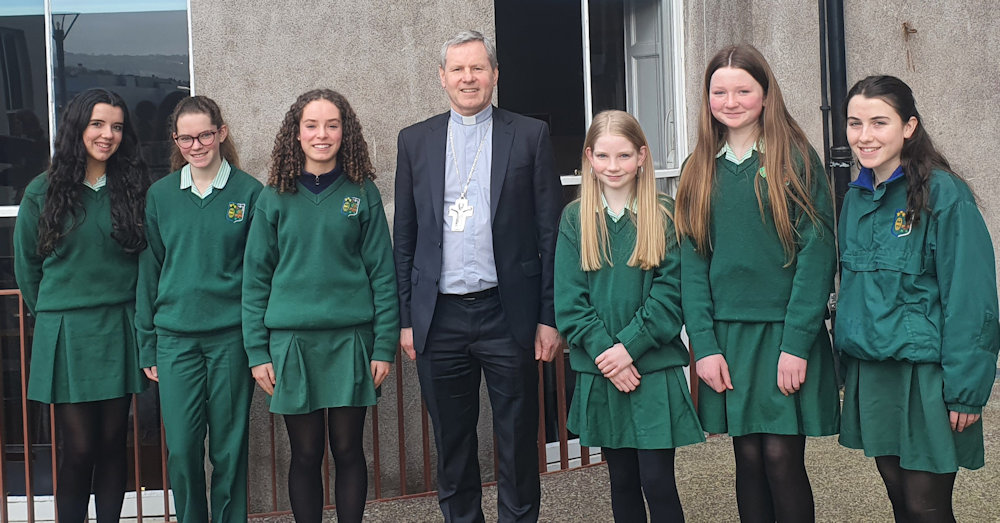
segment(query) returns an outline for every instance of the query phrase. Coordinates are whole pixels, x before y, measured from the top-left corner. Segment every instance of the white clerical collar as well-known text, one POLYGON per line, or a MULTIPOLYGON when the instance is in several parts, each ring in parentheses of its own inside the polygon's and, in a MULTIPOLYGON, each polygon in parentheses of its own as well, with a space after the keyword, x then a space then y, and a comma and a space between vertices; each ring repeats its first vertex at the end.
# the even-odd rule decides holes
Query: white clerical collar
POLYGON ((493 109, 492 105, 488 105, 484 110, 472 116, 465 116, 460 114, 453 109, 451 111, 451 120, 456 123, 468 126, 479 124, 488 121, 492 116, 493 109))

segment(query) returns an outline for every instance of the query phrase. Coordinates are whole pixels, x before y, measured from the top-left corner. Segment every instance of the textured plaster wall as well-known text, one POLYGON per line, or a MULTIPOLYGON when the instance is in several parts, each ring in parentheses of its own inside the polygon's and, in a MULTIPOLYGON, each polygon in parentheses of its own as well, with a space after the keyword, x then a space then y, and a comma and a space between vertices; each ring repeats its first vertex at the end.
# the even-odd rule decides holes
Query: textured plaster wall
MULTIPOLYGON (((245 171, 265 180, 275 134, 286 111, 297 96, 310 88, 328 87, 345 94, 361 120, 378 175, 377 184, 381 191, 390 223, 393 216, 393 189, 397 133, 401 128, 448 109, 448 102, 437 75, 440 45, 462 29, 473 28, 494 34, 494 9, 491 1, 419 0, 407 3, 390 0, 305 0, 296 2, 191 0, 191 8, 195 91, 218 100, 236 141, 245 171)), ((251 499, 254 512, 271 511, 270 421, 261 391, 256 390, 251 421, 251 499)), ((415 365, 407 359, 403 364, 405 431, 409 493, 423 490, 420 409, 415 365)), ((398 366, 383 385, 379 413, 381 463, 383 467, 383 496, 400 495, 398 479, 393 479, 398 461, 396 398, 398 366)), ((275 433, 278 509, 287 510, 287 439, 281 417, 274 417, 275 433)), ((481 414, 480 437, 485 443, 491 430, 487 405, 481 414)), ((492 479, 492 449, 486 447, 482 464, 485 476, 492 479)), ((372 472, 373 448, 365 449, 372 472)), ((371 410, 365 431, 371 432, 371 410)), ((374 483, 370 481, 370 494, 374 496, 374 483)))
POLYGON ((1000 19, 997 2, 972 2, 960 0, 944 0, 933 2, 890 0, 875 2, 857 0, 846 2, 845 11, 847 64, 849 85, 870 74, 889 74, 899 77, 912 87, 926 129, 956 171, 968 180, 977 194, 996 248, 1000 245, 1000 193, 995 158, 996 141, 1000 134, 1000 120, 990 111, 1000 105, 1000 33, 996 29, 1000 19), (917 32, 904 36, 904 22, 917 32))
POLYGON ((818 152, 822 147, 822 125, 819 66, 818 10, 817 1, 795 0, 692 0, 684 3, 686 88, 689 148, 693 149, 697 136, 699 112, 704 88, 703 76, 708 62, 714 54, 722 48, 733 44, 748 43, 759 49, 768 61, 777 79, 789 111, 803 129, 818 152))

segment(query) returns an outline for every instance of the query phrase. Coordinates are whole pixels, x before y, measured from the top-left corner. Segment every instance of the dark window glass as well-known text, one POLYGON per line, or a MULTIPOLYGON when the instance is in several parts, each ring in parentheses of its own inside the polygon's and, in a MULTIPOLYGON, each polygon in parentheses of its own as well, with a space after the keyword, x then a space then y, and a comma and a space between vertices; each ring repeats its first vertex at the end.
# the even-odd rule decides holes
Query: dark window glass
MULTIPOLYGON (((67 101, 80 92, 93 87, 102 87, 116 92, 124 98, 132 115, 152 175, 158 179, 169 172, 169 157, 172 145, 167 127, 169 116, 179 100, 189 95, 190 89, 187 20, 184 2, 179 1, 180 10, 135 11, 134 2, 121 2, 120 10, 129 12, 88 12, 80 6, 90 3, 68 0, 52 0, 53 87, 58 116, 67 101)), ((158 1, 167 10, 178 1, 158 1)))
MULTIPOLYGON (((46 168, 49 155, 45 42, 45 22, 42 14, 42 1, 37 1, 37 14, 9 14, 0 6, 0 205, 17 205, 28 182, 46 168)), ((0 279, 7 280, 9 246, 0 246, 5 256, 0 279)))

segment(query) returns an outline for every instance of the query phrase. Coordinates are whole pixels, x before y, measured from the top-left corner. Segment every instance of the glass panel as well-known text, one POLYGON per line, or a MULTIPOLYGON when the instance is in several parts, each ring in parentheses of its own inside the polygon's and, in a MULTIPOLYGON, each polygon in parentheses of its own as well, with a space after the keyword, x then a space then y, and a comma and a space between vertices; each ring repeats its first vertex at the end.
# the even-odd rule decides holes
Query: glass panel
POLYGON ((152 2, 126 2, 110 0, 52 0, 53 78, 57 117, 68 100, 80 92, 92 87, 102 87, 116 92, 124 98, 134 119, 145 157, 155 178, 161 177, 169 172, 170 139, 167 129, 168 118, 177 102, 190 93, 189 63, 186 3, 175 0, 156 0, 152 2))
MULTIPOLYGON (((45 42, 45 25, 42 0, 15 0, 10 4, 5 3, 0 9, 0 205, 14 205, 19 203, 28 182, 47 167, 49 152, 45 42)), ((9 288, 9 257, 4 257, 0 277, 4 288, 9 288)), ((10 254, 9 246, 2 253, 10 254)))
POLYGON ((590 56, 591 70, 592 110, 594 114, 607 109, 627 110, 625 70, 625 37, 624 0, 590 0, 589 5, 590 56))

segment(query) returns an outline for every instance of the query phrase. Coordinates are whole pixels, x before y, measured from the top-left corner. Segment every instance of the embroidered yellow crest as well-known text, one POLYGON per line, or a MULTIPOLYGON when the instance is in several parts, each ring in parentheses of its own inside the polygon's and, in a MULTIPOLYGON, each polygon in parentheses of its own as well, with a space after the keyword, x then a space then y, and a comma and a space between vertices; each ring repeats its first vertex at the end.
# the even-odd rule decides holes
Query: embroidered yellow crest
POLYGON ((246 207, 246 203, 229 202, 227 217, 228 220, 234 223, 238 223, 244 220, 246 207))
POLYGON ((905 209, 896 209, 892 230, 892 234, 897 237, 901 237, 909 235, 911 231, 911 224, 909 223, 905 209))
POLYGON ((343 215, 350 216, 356 216, 359 211, 360 197, 345 197, 341 211, 343 215))

